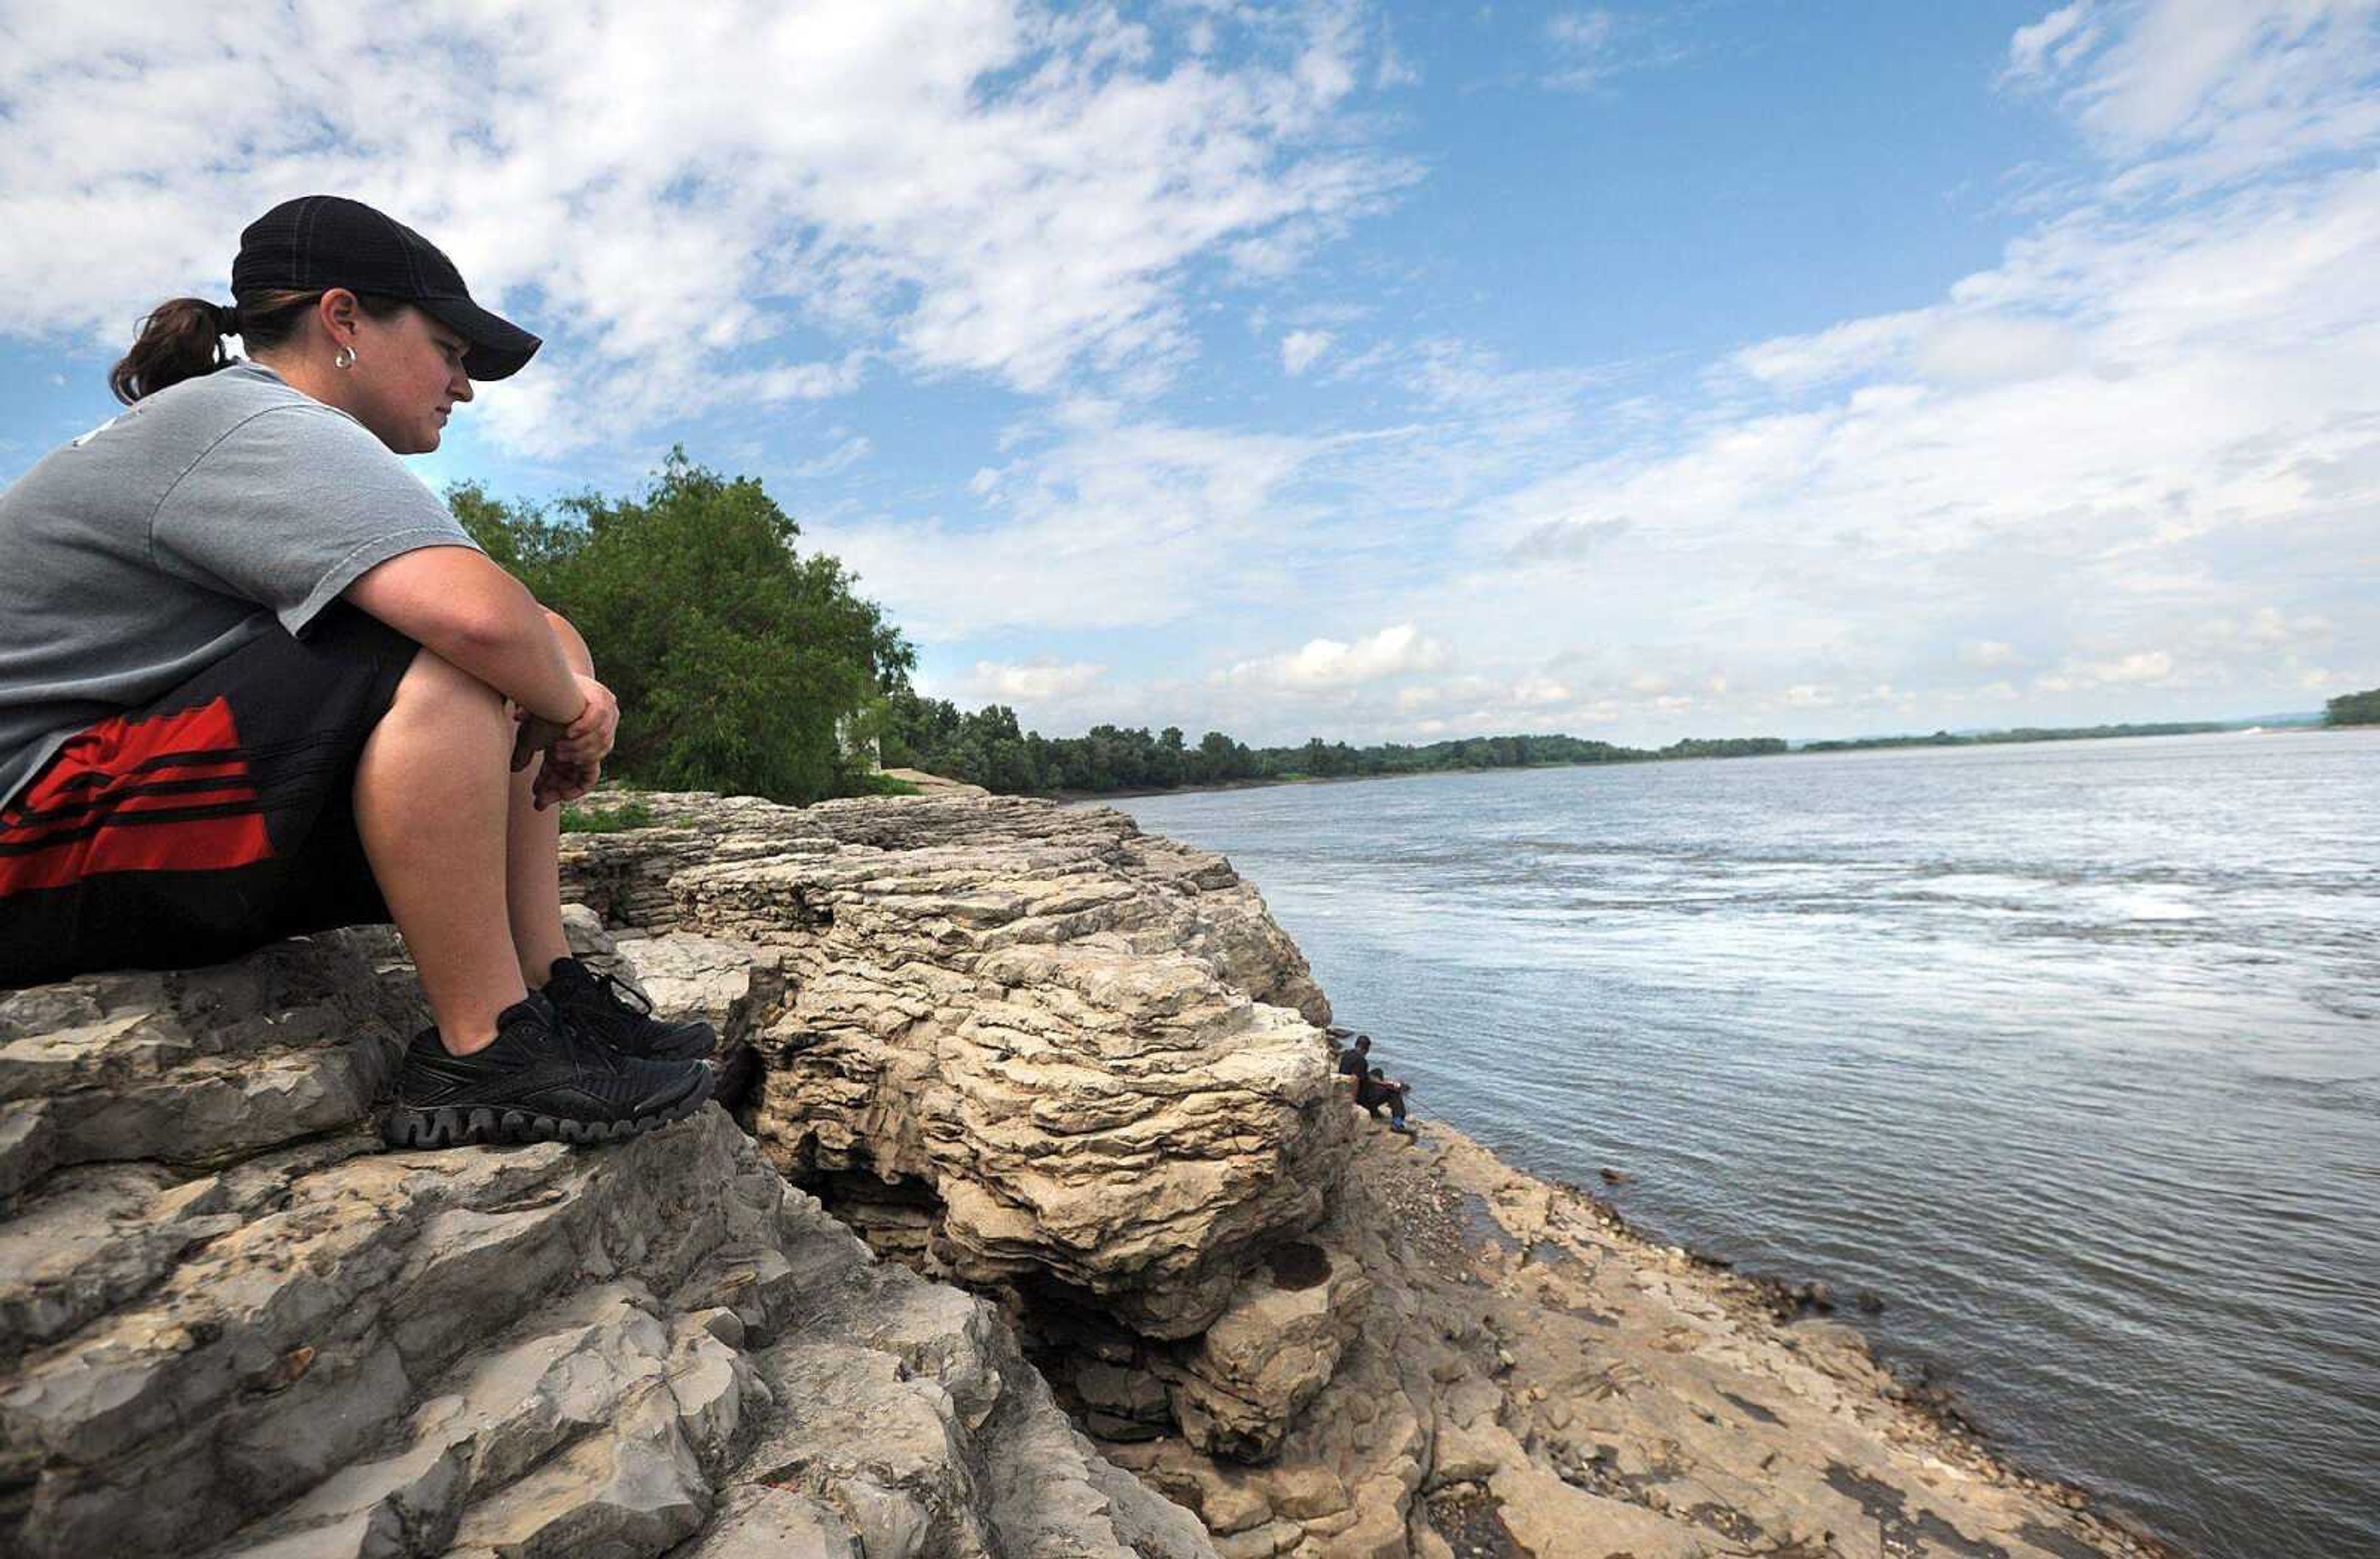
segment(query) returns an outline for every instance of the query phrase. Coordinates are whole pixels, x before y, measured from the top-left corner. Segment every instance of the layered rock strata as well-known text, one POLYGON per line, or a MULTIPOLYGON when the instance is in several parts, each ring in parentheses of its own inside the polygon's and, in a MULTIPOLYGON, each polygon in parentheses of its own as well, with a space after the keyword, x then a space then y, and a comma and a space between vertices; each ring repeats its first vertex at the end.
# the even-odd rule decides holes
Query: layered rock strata
POLYGON ((0 1227, 0 1551, 23 1555, 1203 1555, 1212 1552, 1197 1522, 1099 1457, 1061 1412, 990 1304, 880 1260, 765 1163, 749 1138, 717 1109, 623 1146, 384 1152, 364 1119, 415 1013, 407 972, 386 933, 346 932, 282 945, 237 964, 181 975, 106 975, 0 996, 0 1103, 13 1196, 0 1227))
POLYGON ((691 828, 573 836, 567 852, 574 888, 610 922, 632 926, 616 951, 663 1002, 709 1013, 767 1057, 771 1075, 753 1126, 771 1159, 794 1175, 843 1176, 850 1212, 936 1272, 975 1285, 1074 1297, 1150 1338, 1192 1338, 1216 1321, 1262 1248, 1321 1219, 1349 1126, 1331 1102, 1328 1053, 1316 1028, 1330 1013, 1300 955, 1222 859, 1141 834, 1122 815, 1003 798, 832 804, 798 810, 659 796, 647 802, 691 828))

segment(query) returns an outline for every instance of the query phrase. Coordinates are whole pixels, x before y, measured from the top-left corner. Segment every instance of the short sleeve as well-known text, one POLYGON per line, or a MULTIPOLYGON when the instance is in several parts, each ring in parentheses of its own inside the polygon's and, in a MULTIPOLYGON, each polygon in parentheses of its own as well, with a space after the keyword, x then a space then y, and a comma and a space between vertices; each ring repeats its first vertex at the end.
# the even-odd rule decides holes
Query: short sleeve
POLYGON ((361 575, 390 558, 427 546, 478 546, 443 504, 360 423, 334 408, 310 404, 276 407, 248 417, 213 443, 167 492, 150 524, 151 563, 164 572, 266 606, 294 636, 361 575))

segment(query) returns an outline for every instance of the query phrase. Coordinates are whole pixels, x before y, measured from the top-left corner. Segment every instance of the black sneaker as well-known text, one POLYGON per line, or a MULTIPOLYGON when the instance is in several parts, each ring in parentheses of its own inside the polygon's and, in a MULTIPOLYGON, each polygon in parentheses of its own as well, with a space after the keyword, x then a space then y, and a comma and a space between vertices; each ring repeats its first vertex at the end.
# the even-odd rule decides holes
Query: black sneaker
POLYGON ((599 976, 573 956, 554 960, 543 993, 568 1024, 626 1055, 652 1059, 684 1060, 707 1058, 716 1047, 717 1034, 710 1024, 699 1019, 667 1024, 653 1017, 651 1004, 630 986, 609 973, 599 976))
POLYGON ((715 1076, 705 1064, 684 1061, 650 1061, 623 1055, 572 1030, 542 996, 533 993, 499 1015, 497 1038, 482 1050, 460 1057, 448 1053, 434 1027, 418 1035, 406 1053, 395 1079, 395 1099, 382 1120, 382 1139, 394 1148, 431 1148, 515 1141, 597 1142, 627 1139, 692 1114, 710 1098, 715 1076))

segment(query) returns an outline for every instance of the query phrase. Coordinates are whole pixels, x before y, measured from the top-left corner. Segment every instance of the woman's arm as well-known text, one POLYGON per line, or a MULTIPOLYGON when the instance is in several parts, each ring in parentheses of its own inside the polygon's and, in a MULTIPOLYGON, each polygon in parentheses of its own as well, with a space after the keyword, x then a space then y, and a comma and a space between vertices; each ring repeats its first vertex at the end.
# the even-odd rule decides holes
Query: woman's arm
POLYGON ((373 566, 342 592, 346 600, 542 718, 567 725, 582 714, 589 699, 549 617, 525 587, 483 554, 464 546, 431 546, 407 552, 373 566))

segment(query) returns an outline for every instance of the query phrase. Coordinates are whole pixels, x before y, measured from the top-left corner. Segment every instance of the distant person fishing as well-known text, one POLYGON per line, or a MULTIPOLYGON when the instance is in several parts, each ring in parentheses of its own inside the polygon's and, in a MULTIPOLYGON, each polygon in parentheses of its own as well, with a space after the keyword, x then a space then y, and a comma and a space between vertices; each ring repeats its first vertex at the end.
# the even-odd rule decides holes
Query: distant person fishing
POLYGON ((713 1092, 709 1024, 659 1022, 634 991, 571 957, 559 910, 558 804, 588 793, 612 749, 620 711, 577 630, 491 559, 399 457, 437 450, 453 409, 528 364, 540 339, 475 303, 452 262, 419 234, 357 201, 315 194, 278 204, 242 232, 227 305, 185 297, 158 305, 110 379, 127 411, 42 458, 0 498, 0 989, 120 967, 180 968, 224 960, 288 934, 395 920, 435 1019, 405 1052, 383 1130, 391 1144, 422 1147, 528 1138, 591 1141, 631 1136, 696 1111, 713 1092))
POLYGON ((1382 1104, 1390 1109, 1390 1128, 1408 1136, 1418 1135, 1406 1120, 1406 1097, 1411 1085, 1402 1078, 1391 1079, 1385 1078, 1380 1068, 1370 1064, 1371 1038, 1366 1034, 1358 1034, 1339 1058, 1338 1077, 1351 1086, 1355 1103, 1377 1120, 1382 1104))

